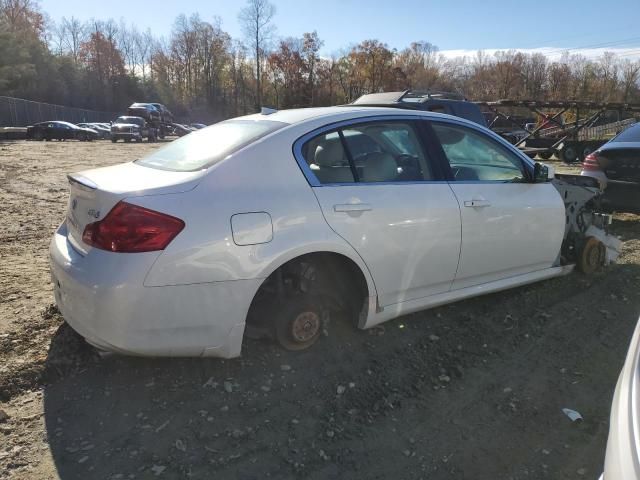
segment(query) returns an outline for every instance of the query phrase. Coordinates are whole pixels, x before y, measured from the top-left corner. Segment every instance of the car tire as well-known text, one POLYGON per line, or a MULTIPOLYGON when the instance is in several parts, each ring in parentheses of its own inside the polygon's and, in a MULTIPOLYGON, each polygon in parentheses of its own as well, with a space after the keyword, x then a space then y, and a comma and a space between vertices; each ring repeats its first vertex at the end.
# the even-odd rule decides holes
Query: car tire
POLYGON ((38 131, 34 134, 34 140, 38 141, 42 141, 44 140, 44 136, 42 132, 38 131))
POLYGON ((112 137, 111 140, 112 143, 116 143, 117 142, 117 138, 112 137))
POLYGON ((553 154, 553 152, 544 152, 537 154, 544 160, 549 160, 553 154))
POLYGON ((593 148, 590 146, 585 146, 582 151, 582 157, 583 159, 593 152, 593 148))
POLYGON ((131 142, 131 138, 125 138, 124 141, 125 143, 129 143, 131 142))
POLYGON ((561 152, 562 160, 566 163, 568 164, 576 162, 576 158, 578 157, 578 152, 577 150, 574 146, 570 145, 564 147, 561 152))
POLYGON ((322 332, 323 324, 323 311, 318 300, 311 295, 303 294, 299 294, 287 299, 284 305, 280 305, 275 315, 274 324, 274 336, 277 342, 285 349, 291 351, 298 351, 307 349, 317 342, 322 332))

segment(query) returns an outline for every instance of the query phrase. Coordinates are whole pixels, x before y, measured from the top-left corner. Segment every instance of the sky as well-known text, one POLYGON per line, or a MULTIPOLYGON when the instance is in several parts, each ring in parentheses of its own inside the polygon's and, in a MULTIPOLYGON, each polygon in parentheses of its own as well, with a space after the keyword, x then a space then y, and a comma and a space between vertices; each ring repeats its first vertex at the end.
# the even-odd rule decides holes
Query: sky
MULTIPOLYGON (((321 53, 327 56, 366 39, 378 39, 393 48, 402 49, 413 41, 424 40, 436 45, 448 57, 472 55, 480 49, 489 51, 512 49, 542 52, 553 58, 558 57, 565 51, 595 57, 607 50, 616 52, 626 58, 640 58, 640 0, 617 0, 611 3, 597 0, 536 0, 532 1, 494 0, 400 0, 379 2, 362 0, 271 0, 277 10, 273 20, 279 37, 300 37, 305 32, 316 30, 324 43, 321 53)), ((40 0, 41 7, 54 20, 74 16, 83 20, 112 18, 136 24, 142 31, 149 27, 156 36, 169 37, 175 17, 182 13, 189 15, 197 12, 203 20, 211 21, 216 15, 222 22, 222 28, 235 38, 243 37, 237 14, 246 2, 222 0, 67 0, 40 0)))

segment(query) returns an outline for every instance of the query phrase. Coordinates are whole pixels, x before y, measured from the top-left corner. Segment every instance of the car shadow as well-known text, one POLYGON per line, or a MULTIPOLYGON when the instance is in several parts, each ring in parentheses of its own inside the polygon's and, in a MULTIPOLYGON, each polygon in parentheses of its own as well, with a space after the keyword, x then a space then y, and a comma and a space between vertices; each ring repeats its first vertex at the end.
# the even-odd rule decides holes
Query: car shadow
POLYGON ((52 340, 46 367, 44 404, 46 429, 52 456, 61 479, 98 478, 189 478, 208 478, 213 470, 221 478, 264 478, 266 468, 272 478, 288 478, 291 471, 287 462, 282 459, 288 431, 296 414, 309 430, 308 434, 311 439, 323 422, 316 423, 313 412, 320 414, 324 411, 325 398, 319 393, 314 376, 319 355, 340 362, 348 363, 351 342, 369 338, 346 325, 337 326, 333 334, 341 336, 341 342, 320 342, 309 352, 285 352, 268 340, 244 340, 243 357, 231 360, 211 358, 140 358, 98 353, 64 323, 52 340))
MULTIPOLYGON (((425 471, 413 464, 422 455, 427 465, 442 465, 442 458, 456 451, 450 467, 463 477, 442 469, 429 478, 501 477, 506 471, 497 454, 509 445, 509 454, 535 470, 541 462, 528 457, 541 445, 561 451, 569 442, 576 452, 589 448, 579 460, 594 470, 601 467, 611 395, 637 316, 637 264, 622 264, 590 277, 577 274, 497 293, 398 318, 368 331, 357 330, 338 320, 330 322, 328 335, 307 352, 286 352, 267 340, 245 340, 241 358, 229 360, 197 358, 141 358, 112 355, 100 356, 71 330, 63 326, 51 341, 44 392, 45 426, 52 456, 60 479, 245 478, 417 478, 425 471), (581 431, 555 420, 568 397, 575 405, 589 406, 589 414, 581 431), (566 372, 583 372, 574 382, 566 372), (506 387, 520 395, 515 404, 506 387), (479 465, 476 458, 488 458, 479 465)), ((549 472, 564 472, 566 456, 547 459, 549 472)))

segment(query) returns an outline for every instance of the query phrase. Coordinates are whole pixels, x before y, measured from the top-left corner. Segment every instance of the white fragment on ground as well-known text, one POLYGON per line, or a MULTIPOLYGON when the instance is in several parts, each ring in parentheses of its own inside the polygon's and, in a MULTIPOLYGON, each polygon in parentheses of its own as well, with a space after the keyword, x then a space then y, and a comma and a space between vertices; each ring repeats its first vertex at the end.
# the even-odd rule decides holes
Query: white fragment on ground
POLYGON ((153 475, 158 476, 160 475, 165 471, 167 467, 165 466, 153 465, 151 468, 151 471, 155 474, 153 475))
POLYGON ((582 415, 578 412, 574 410, 567 408, 563 408, 562 410, 565 415, 573 422, 579 421, 583 420, 583 419, 582 415))
POLYGON ((165 421, 165 422, 155 429, 155 432, 158 433, 168 426, 168 425, 170 422, 170 420, 165 421))

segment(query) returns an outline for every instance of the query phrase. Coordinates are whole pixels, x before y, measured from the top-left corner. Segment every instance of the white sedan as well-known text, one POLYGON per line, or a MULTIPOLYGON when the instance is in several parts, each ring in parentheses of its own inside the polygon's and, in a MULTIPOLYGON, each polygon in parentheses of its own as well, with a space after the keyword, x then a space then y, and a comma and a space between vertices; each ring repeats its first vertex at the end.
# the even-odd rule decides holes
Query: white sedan
MULTIPOLYGON (((67 323, 99 349, 130 354, 233 357, 239 355, 245 331, 270 334, 287 349, 305 349, 317 340, 327 320, 338 311, 365 329, 398 316, 453 301, 542 280, 570 271, 585 240, 572 226, 588 227, 593 217, 565 182, 550 179, 554 176, 489 130, 456 117, 425 112, 366 107, 333 107, 270 112, 225 121, 192 133, 137 161, 69 175, 70 195, 67 217, 50 242, 51 269, 56 301, 67 323)), ((601 262, 602 247, 588 250, 585 261, 601 262)))

